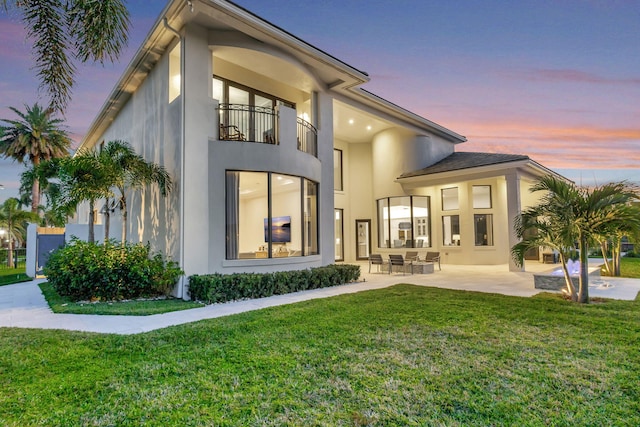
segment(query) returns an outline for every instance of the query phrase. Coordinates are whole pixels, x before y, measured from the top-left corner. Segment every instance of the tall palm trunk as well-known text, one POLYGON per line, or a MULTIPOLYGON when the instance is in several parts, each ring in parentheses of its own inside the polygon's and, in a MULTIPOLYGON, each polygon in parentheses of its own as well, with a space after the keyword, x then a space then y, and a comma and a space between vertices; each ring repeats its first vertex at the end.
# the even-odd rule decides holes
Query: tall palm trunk
POLYGON ((121 244, 124 248, 127 238, 128 218, 128 217, 126 197, 124 196, 124 192, 122 192, 123 195, 120 202, 121 203, 122 221, 122 227, 121 244))
POLYGON ((566 259, 562 252, 558 255, 560 256, 561 266, 564 274, 565 282, 568 292, 571 297, 572 301, 577 301, 577 293, 570 273, 568 270, 566 259))
POLYGON ((610 262, 608 258, 608 247, 607 240, 605 239, 600 242, 601 250, 604 262, 606 274, 613 276, 614 274, 614 268, 610 262))
POLYGON ((9 236, 8 247, 7 257, 8 255, 7 266, 9 268, 15 268, 13 253, 14 253, 13 243, 13 239, 10 234, 9 236))
POLYGON ((89 203, 89 213, 88 234, 88 242, 91 243, 95 243, 95 239, 94 224, 95 220, 94 215, 94 200, 90 200, 89 203))
POLYGON ((617 239, 616 244, 612 246, 612 250, 613 276, 621 277, 621 239, 617 239))
POLYGON ((102 242, 106 245, 109 239, 110 231, 110 216, 111 210, 109 205, 111 200, 107 199, 106 199, 105 203, 104 212, 104 242, 102 242))
MULTIPOLYGON (((31 212, 37 214, 39 213, 40 197, 40 185, 37 175, 34 179, 32 186, 31 203, 31 212)), ((36 157, 33 160, 34 170, 40 163, 40 159, 36 157)))
POLYGON ((581 233, 579 239, 580 261, 580 270, 579 285, 578 302, 583 303, 589 303, 588 280, 588 245, 587 236, 581 233))

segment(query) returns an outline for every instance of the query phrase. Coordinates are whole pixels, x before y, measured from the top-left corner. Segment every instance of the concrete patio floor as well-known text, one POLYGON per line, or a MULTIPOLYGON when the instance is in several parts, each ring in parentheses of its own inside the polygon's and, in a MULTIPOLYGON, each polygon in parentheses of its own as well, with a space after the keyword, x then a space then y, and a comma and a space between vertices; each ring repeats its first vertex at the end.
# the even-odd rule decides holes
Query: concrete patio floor
MULTIPOLYGON (((252 300, 209 305, 205 307, 149 316, 84 315, 68 314, 53 314, 38 287, 39 280, 0 287, 0 327, 52 329, 121 334, 135 334, 206 319, 221 317, 258 309, 368 290, 385 288, 400 283, 460 290, 484 292, 524 297, 529 297, 541 292, 533 286, 533 273, 550 270, 555 266, 547 264, 527 263, 527 272, 508 272, 508 265, 480 266, 442 265, 442 272, 437 270, 432 274, 391 274, 374 272, 368 273, 368 263, 360 263, 364 281, 335 287, 300 292, 252 300)), ((589 291, 591 296, 627 300, 634 300, 640 290, 640 279, 593 277, 589 291), (601 286, 605 281, 610 287, 601 286)))

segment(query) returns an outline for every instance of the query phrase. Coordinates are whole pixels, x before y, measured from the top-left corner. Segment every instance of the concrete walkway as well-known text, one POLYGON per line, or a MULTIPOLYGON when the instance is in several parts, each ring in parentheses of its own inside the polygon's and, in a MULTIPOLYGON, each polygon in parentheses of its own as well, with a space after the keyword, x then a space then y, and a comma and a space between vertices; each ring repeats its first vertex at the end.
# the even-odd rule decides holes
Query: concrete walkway
MULTIPOLYGON (((186 310, 149 316, 81 315, 71 314, 55 314, 51 311, 38 286, 41 280, 0 287, 0 327, 55 329, 118 334, 135 334, 206 319, 221 317, 239 313, 308 300, 389 287, 395 284, 403 283, 452 289, 494 293, 516 296, 529 297, 541 291, 533 287, 533 272, 549 270, 551 266, 536 263, 528 267, 528 272, 517 273, 509 272, 507 266, 458 266, 444 265, 442 271, 436 270, 434 274, 416 275, 369 273, 367 264, 361 264, 364 281, 341 286, 300 292, 253 300, 217 304, 186 310)), ((593 279, 590 288, 590 296, 630 300, 635 299, 640 289, 640 280, 617 278, 593 279)))

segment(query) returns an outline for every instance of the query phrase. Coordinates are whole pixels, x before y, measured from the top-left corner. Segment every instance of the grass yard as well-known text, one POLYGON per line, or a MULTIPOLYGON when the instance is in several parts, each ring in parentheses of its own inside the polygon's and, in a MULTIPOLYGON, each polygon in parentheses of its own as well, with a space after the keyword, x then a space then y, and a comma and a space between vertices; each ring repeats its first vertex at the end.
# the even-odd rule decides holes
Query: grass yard
POLYGON ((60 296, 48 282, 42 282, 39 286, 49 305, 54 313, 83 314, 106 315, 127 315, 144 316, 202 307, 205 305, 195 301, 187 301, 180 299, 138 300, 111 302, 97 302, 93 303, 87 302, 82 303, 78 302, 73 302, 69 298, 60 296))
POLYGON ((21 268, 0 268, 0 286, 29 281, 33 279, 26 275, 24 266, 21 268))
POLYGON ((509 426, 640 425, 640 303, 636 301, 611 301, 583 306, 547 294, 532 299, 402 285, 391 288, 304 302, 184 325, 135 336, 120 336, 45 330, 0 329, 0 426, 62 425, 67 426, 419 426, 509 426))
POLYGON ((640 278, 640 258, 630 258, 622 257, 620 266, 621 268, 621 276, 623 277, 636 278, 640 278))

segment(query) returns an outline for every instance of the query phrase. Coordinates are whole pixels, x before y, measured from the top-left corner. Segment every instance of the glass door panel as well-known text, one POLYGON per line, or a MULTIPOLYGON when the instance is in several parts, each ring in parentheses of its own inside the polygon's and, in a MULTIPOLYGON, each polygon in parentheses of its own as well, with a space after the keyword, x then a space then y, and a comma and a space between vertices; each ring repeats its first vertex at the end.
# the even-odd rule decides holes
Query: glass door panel
POLYGON ((370 254, 371 240, 371 220, 356 220, 356 260, 364 260, 368 259, 370 254))

